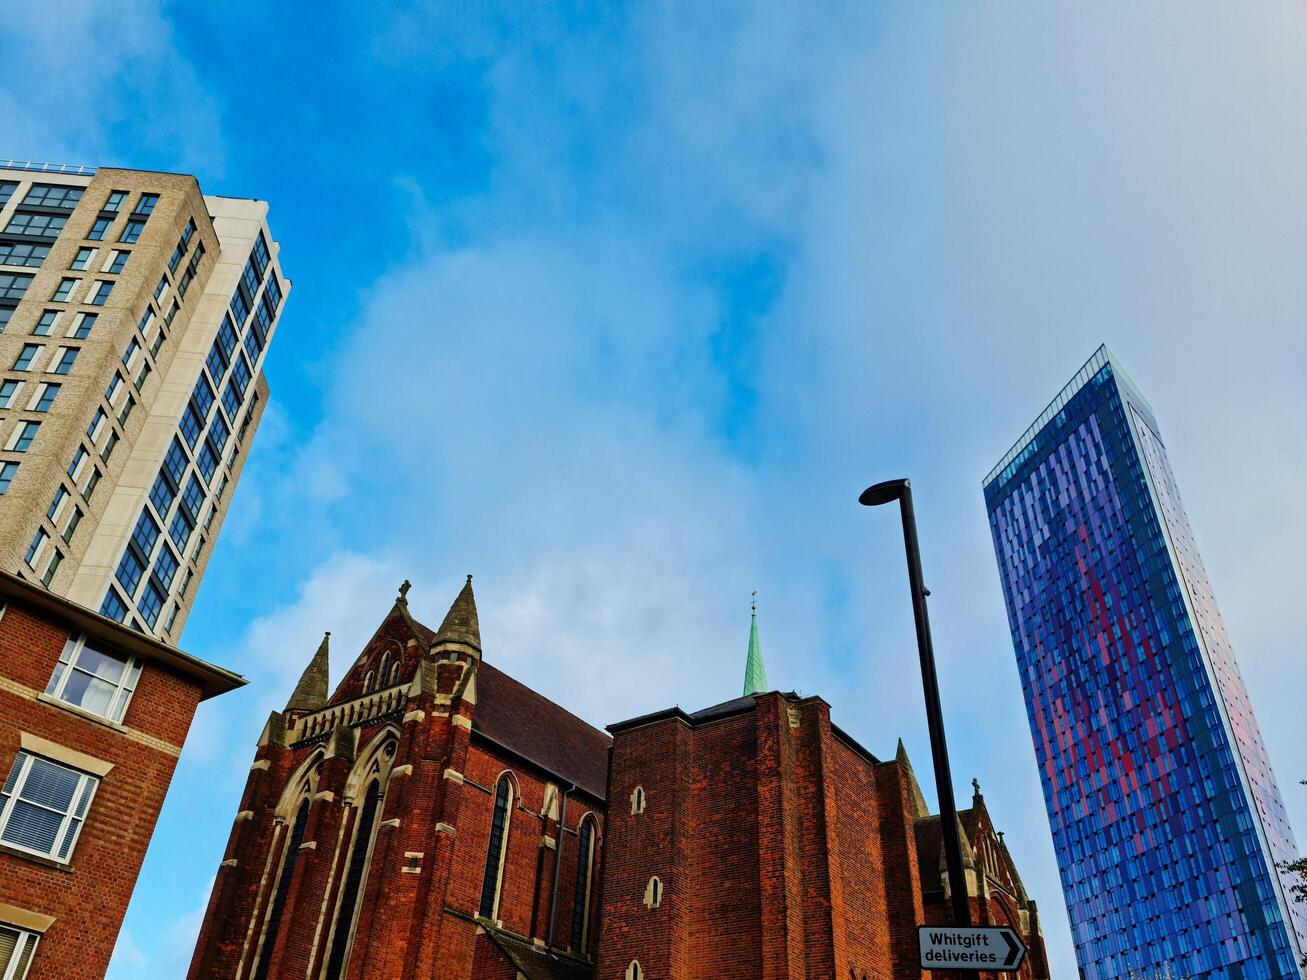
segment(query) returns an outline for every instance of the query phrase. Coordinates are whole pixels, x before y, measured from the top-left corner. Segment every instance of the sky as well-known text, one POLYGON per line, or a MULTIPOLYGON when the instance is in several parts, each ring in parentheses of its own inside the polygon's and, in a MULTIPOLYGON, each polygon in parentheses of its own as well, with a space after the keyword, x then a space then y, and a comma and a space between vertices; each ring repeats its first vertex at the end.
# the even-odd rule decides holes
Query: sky
POLYGON ((206 193, 263 198, 293 288, 267 363, 273 396, 183 639, 183 649, 248 675, 250 686, 201 706, 146 860, 110 970, 113 980, 183 976, 263 720, 283 703, 326 629, 339 678, 409 578, 414 615, 436 626, 469 571, 475 579, 486 658, 599 726, 676 703, 693 710, 737 695, 744 668, 751 590, 755 590, 770 683, 827 699, 836 723, 884 758, 901 735, 934 799, 900 533, 893 514, 856 505, 866 484, 912 477, 954 770, 962 800, 974 775, 1040 909, 1054 977, 1074 976, 1074 958, 980 490, 980 479, 1101 341, 1109 344, 1153 405, 1295 827, 1307 836, 1307 754, 1300 713, 1307 673, 1299 556, 1307 550, 1307 330, 1307 10, 1298 5, 1044 4, 415 4, 117 3, 0 1, 0 153, 11 158, 194 172, 206 193))

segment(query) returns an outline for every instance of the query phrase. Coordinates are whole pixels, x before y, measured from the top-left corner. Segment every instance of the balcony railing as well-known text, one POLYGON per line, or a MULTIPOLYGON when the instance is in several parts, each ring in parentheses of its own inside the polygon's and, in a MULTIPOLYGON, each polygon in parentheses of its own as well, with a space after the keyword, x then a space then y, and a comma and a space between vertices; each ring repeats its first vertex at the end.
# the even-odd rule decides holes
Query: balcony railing
POLYGON ((84 176, 93 176, 96 172, 96 168, 86 167, 76 165, 14 160, 10 159, 0 159, 0 169, 18 170, 57 174, 84 176))

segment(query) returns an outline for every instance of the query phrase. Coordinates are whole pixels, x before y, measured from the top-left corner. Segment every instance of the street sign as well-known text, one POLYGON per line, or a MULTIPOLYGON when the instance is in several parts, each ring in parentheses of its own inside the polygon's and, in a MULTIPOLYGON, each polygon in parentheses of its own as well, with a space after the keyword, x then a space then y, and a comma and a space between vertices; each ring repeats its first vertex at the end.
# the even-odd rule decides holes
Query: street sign
POLYGON ((1027 950, 1018 933, 1009 927, 982 927, 918 926, 918 935, 922 969, 938 970, 949 969, 982 970, 988 972, 1016 972, 1024 960, 1027 950))

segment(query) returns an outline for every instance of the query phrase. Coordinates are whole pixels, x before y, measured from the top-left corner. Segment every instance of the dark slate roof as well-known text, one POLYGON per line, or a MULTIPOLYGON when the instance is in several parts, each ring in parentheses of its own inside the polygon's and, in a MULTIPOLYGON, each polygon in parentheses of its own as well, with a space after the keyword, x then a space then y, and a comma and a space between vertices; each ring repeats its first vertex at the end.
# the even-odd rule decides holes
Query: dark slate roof
POLYGON ((472 716, 474 731, 544 769, 571 782, 599 800, 606 799, 608 756, 611 739, 576 716, 483 660, 477 668, 476 681, 477 702, 472 716))
MULTIPOLYGON (((919 877, 924 891, 938 890, 942 863, 941 851, 942 845, 941 829, 942 825, 939 815, 931 815, 914 821, 914 829, 916 840, 919 877)), ((975 820, 971 809, 958 811, 958 817, 966 833, 972 833, 967 828, 975 820)), ((963 839, 964 864, 967 850, 972 846, 971 841, 963 839)))
POLYGON ((496 948, 526 980, 591 980, 593 973, 592 965, 566 954, 552 953, 535 946, 531 942, 487 925, 486 920, 477 920, 485 928, 487 937, 496 948))

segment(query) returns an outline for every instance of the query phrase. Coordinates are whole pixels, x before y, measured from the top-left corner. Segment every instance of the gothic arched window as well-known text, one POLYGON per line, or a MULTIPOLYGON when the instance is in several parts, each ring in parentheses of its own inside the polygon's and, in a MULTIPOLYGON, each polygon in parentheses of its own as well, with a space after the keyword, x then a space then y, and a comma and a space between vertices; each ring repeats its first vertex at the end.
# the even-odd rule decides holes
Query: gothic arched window
POLYGON ((505 772, 497 783, 479 910, 479 916, 493 920, 499 905, 507 833, 510 821, 513 798, 513 785, 510 776, 505 772))
POLYGON ((637 785, 634 789, 631 795, 631 815, 637 815, 643 813, 646 805, 646 796, 642 786, 637 785))
POLYGON ((264 932, 264 938, 255 969, 251 976, 252 980, 264 980, 267 974, 278 933, 287 895, 304 835, 309 812, 309 800, 305 797, 299 806, 287 841, 275 892, 269 909, 264 932))
POLYGON ((368 864, 375 836, 376 820, 381 805, 382 793, 380 780, 373 779, 366 790, 354 831, 354 840, 342 888, 334 933, 325 974, 326 980, 337 980, 344 975, 357 909, 366 879, 368 864))
POLYGON ((389 671, 390 655, 388 651, 383 654, 377 674, 378 682, 378 687, 382 687, 386 685, 389 671))
POLYGON ((663 888, 661 880, 657 876, 653 876, 649 880, 646 887, 644 898, 644 903, 647 908, 654 909, 660 906, 663 888))
POLYGON ((375 676, 374 671, 370 670, 365 675, 363 687, 363 693, 368 693, 373 689, 375 676))
POLYGON ((636 960, 632 960, 625 971, 624 980, 644 980, 644 973, 640 963, 636 960))
POLYGON ((582 821, 578 830, 578 861, 576 879, 576 889, 572 930, 572 951, 584 955, 587 943, 589 929, 591 889, 593 876, 594 854, 596 839, 596 819, 591 815, 587 815, 582 821))

